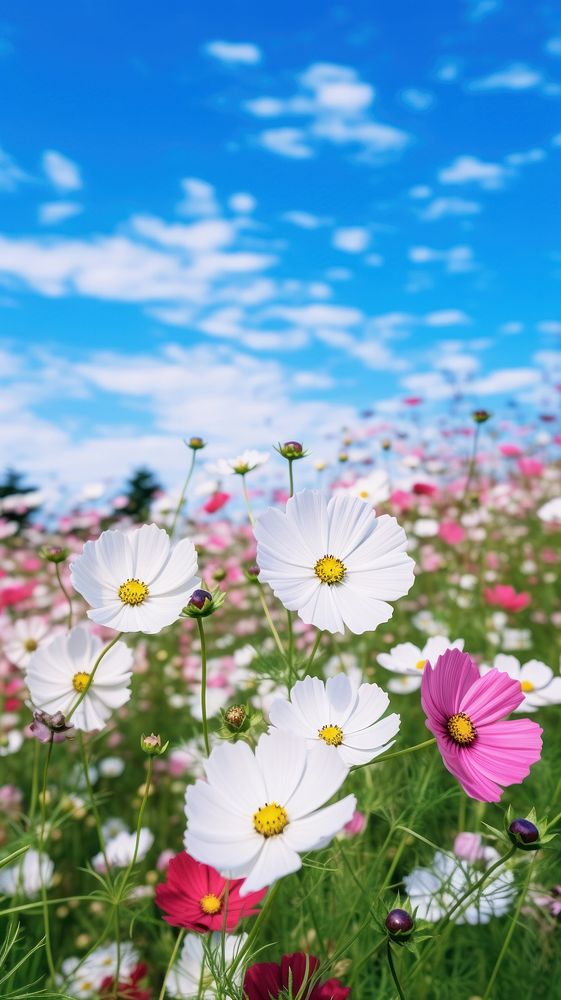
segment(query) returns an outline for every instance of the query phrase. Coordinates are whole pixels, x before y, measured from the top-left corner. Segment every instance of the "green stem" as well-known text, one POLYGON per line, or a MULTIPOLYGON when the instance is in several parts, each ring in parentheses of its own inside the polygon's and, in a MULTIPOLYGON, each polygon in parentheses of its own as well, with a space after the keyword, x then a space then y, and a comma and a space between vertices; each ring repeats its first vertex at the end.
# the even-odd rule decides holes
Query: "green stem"
POLYGON ((473 442, 473 446, 468 468, 466 482, 463 494, 460 503, 460 507, 463 508, 467 498, 476 462, 478 440, 479 436, 480 424, 476 424, 473 442))
POLYGON ((119 640, 122 637, 123 633, 119 632, 101 651, 95 662, 89 677, 87 685, 80 694, 77 700, 66 716, 66 722, 67 724, 85 697, 93 682, 97 670, 102 660, 107 653, 119 640))
POLYGON ((166 970, 159 995, 158 1000, 164 1000, 165 996, 167 980, 174 964, 186 932, 183 928, 179 933, 175 942, 166 970))
POLYGON ((378 757, 366 764, 356 765, 351 768, 352 773, 371 764, 383 763, 388 760, 407 755, 408 754, 432 745, 436 743, 436 738, 433 737, 419 744, 378 757))
POLYGON ((288 646, 287 656, 288 662, 288 680, 287 685, 289 693, 293 685, 294 671, 294 639, 292 613, 287 609, 288 646))
POLYGON ((240 965, 250 953, 252 947, 266 916, 270 910, 280 886, 280 879, 271 888, 261 908, 244 945, 240 950, 229 969, 231 978, 240 965))
POLYGON ((534 864, 536 859, 536 854, 528 866, 528 871, 508 930, 485 991, 482 1000, 486 1000, 491 994, 491 990, 494 984, 504 958, 509 946, 523 905, 528 891, 534 864))
POLYGON ((197 616, 197 623, 199 634, 201 650, 201 713, 202 717, 203 733, 206 755, 209 756, 210 752, 206 700, 207 672, 207 665, 206 642, 202 618, 197 616))
POLYGON ((405 996, 401 987, 400 984, 395 967, 390 940, 388 938, 387 945, 387 956, 389 968, 400 1000, 405 1000, 405 996))
POLYGON ((70 596, 63 582, 60 571, 60 567, 58 563, 55 563, 55 571, 60 588, 68 604, 69 611, 68 612, 68 619, 67 626, 69 632, 72 627, 73 614, 72 601, 70 596))
POLYGON ((32 772, 32 780, 30 796, 30 807, 29 822, 30 828, 32 828, 36 809, 39 774, 39 766, 40 744, 39 740, 34 740, 32 772))
POLYGON ((106 871, 108 878, 111 878, 110 867, 105 848, 105 841, 102 830, 101 821, 95 798, 94 792, 90 777, 86 748, 82 732, 78 730, 78 739, 83 766, 85 779, 91 806, 95 821, 99 844, 103 857, 106 871))
POLYGON ((318 631, 311 653, 306 666, 306 673, 309 673, 310 669, 312 665, 319 647, 321 640, 323 634, 322 631, 318 631))
POLYGON ((173 539, 180 514, 185 501, 185 497, 188 486, 194 470, 196 457, 196 450, 193 448, 191 463, 186 479, 185 479, 173 520, 169 533, 170 540, 173 539))
POLYGON ((289 458, 288 462, 289 472, 289 493, 290 497, 293 497, 294 493, 293 465, 293 460, 289 458))
POLYGON ((285 652, 278 632, 270 614, 262 588, 260 584, 258 584, 259 589, 258 590, 259 599, 263 608, 264 613, 271 632, 276 645, 283 658, 285 658, 285 652))
POLYGON ((249 521, 251 526, 254 527, 255 523, 255 519, 253 513, 249 496, 246 480, 246 474, 241 474, 243 494, 248 514, 249 521))
POLYGON ((38 849, 39 853, 39 864, 41 887, 41 896, 45 942, 45 949, 50 976, 54 985, 56 976, 52 952, 47 894, 47 887, 41 865, 42 857, 46 845, 45 840, 46 812, 46 799, 49 767, 52 754, 53 742, 51 737, 48 747, 43 774, 40 814, 40 829, 38 849))

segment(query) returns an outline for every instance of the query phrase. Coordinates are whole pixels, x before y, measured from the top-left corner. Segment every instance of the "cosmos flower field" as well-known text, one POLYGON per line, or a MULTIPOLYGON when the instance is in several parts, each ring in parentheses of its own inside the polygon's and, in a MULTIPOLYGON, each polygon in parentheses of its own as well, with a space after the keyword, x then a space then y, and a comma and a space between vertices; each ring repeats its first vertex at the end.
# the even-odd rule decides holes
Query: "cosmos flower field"
POLYGON ((140 1000, 404 1000, 497 1000, 509 996, 553 997, 561 978, 560 919, 561 910, 561 711, 559 566, 561 561, 561 434, 553 416, 537 417, 523 427, 482 410, 457 414, 425 448, 417 445, 416 400, 407 401, 413 415, 407 435, 368 422, 342 432, 337 460, 327 467, 296 440, 215 463, 216 488, 204 499, 193 490, 193 473, 204 465, 204 440, 186 439, 186 479, 180 496, 157 496, 142 521, 123 514, 123 504, 86 504, 49 517, 13 518, 25 508, 25 495, 2 506, 0 596, 2 728, 0 738, 0 996, 140 1000), (272 489, 264 473, 277 465, 286 485, 272 489))

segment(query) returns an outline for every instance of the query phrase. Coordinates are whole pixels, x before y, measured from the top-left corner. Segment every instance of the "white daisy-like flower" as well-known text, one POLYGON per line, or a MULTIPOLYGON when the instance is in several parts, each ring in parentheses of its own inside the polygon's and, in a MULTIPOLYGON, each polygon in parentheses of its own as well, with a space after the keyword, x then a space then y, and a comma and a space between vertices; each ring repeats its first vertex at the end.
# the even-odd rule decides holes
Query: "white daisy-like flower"
POLYGON ((190 596, 200 583, 197 573, 197 553, 190 539, 182 539, 172 550, 167 532, 153 523, 129 532, 110 530, 103 532, 97 540, 86 542, 82 555, 72 563, 71 578, 74 587, 93 609, 87 612, 89 618, 97 623, 120 632, 132 632, 157 633, 178 619, 190 596))
POLYGON ((249 449, 244 451, 239 455, 230 459, 220 459, 216 462, 207 466, 207 470, 221 476, 235 474, 244 475, 266 463, 270 457, 270 453, 249 449))
POLYGON ((289 611, 296 611, 304 622, 330 632, 344 632, 345 626, 356 635, 374 629, 392 616, 394 610, 388 601, 395 600, 407 593, 414 581, 413 561, 406 552, 406 534, 394 518, 386 515, 377 518, 369 503, 354 497, 340 496, 329 497, 319 491, 304 490, 288 500, 285 512, 270 507, 257 519, 255 530, 260 581, 269 583, 275 594, 289 611))
POLYGON ((349 795, 334 804, 321 808, 342 785, 348 772, 341 759, 324 743, 309 749, 305 740, 289 733, 276 730, 261 736, 254 753, 247 743, 224 744, 214 749, 205 765, 207 782, 198 781, 187 789, 186 798, 187 828, 184 841, 186 849, 195 859, 215 867, 226 878, 245 878, 240 891, 243 896, 268 886, 278 879, 301 868, 300 854, 326 846, 351 818, 356 806, 355 795, 349 795))
MULTIPOLYGON (((436 922, 443 918, 469 889, 470 885, 475 886, 484 872, 468 862, 437 850, 430 867, 416 868, 402 880, 418 919, 436 922)), ((453 922, 459 924, 487 924, 492 918, 504 915, 511 907, 515 894, 514 874, 508 869, 499 869, 481 888, 460 907, 452 917, 453 922)), ((496 850, 484 864, 487 869, 499 856, 496 850)))
POLYGON ((336 491, 336 495, 353 496, 368 502, 371 506, 375 506, 388 500, 391 490, 389 476, 385 470, 380 469, 372 472, 369 475, 359 478, 349 486, 340 488, 336 491))
POLYGON ((116 975, 118 960, 120 977, 123 981, 129 977, 139 962, 139 953, 129 942, 122 942, 119 950, 115 943, 99 947, 92 952, 84 959, 73 957, 65 959, 61 966, 62 976, 58 977, 58 986, 64 986, 64 991, 77 998, 88 1000, 93 997, 98 997, 100 988, 104 980, 116 975))
MULTIPOLYGON (((177 1000, 215 1000, 217 986, 213 969, 222 974, 226 972, 247 940, 247 934, 231 935, 225 934, 222 946, 222 934, 215 932, 209 935, 191 934, 186 935, 179 960, 174 965, 166 983, 166 993, 177 1000)), ((241 965, 234 977, 233 982, 239 986, 241 982, 243 967, 241 965)))
POLYGON ((11 663, 23 669, 27 667, 31 656, 52 632, 52 627, 45 617, 33 616, 28 618, 19 618, 13 624, 3 643, 4 654, 11 663))
POLYGON ((18 752, 24 741, 23 733, 19 730, 15 728, 6 733, 0 732, 0 757, 4 757, 18 752))
POLYGON ((34 707, 52 714, 61 711, 66 717, 82 693, 86 692, 71 718, 72 725, 81 730, 88 732, 102 729, 112 713, 128 701, 131 694, 130 688, 133 654, 124 642, 119 641, 103 656, 92 679, 95 664, 103 647, 101 640, 90 633, 87 627, 81 625, 72 629, 70 633, 58 636, 49 644, 40 648, 33 654, 27 670, 26 681, 34 707))
POLYGON ((55 869, 54 863, 47 854, 30 849, 21 860, 12 865, 0 869, 0 894, 7 896, 21 895, 30 898, 36 897, 40 892, 42 884, 49 886, 53 877, 55 869))
POLYGON ((543 521, 547 523, 561 524, 561 497, 557 497, 548 501, 537 510, 538 517, 543 521))
MULTIPOLYGON (((132 861, 134 854, 136 839, 136 832, 130 833, 125 830, 119 832, 105 844, 105 854, 110 867, 121 868, 126 868, 132 861)), ((142 861, 154 843, 154 834, 147 828, 140 828, 139 843, 136 862, 142 861)), ((105 859, 101 851, 92 860, 93 867, 99 872, 105 872, 105 859)))
POLYGON ((487 665, 482 665, 480 673, 485 674, 494 668, 507 674, 519 683, 525 699, 514 712, 532 713, 547 705, 561 704, 561 677, 555 676, 552 669, 542 662, 535 659, 530 660, 523 665, 515 656, 501 653, 494 658, 492 667, 487 665))
POLYGON ((399 644, 392 648, 389 653, 378 654, 377 661, 384 669, 400 675, 399 679, 389 681, 388 686, 389 690, 396 693, 407 693, 420 689, 423 671, 427 662, 434 666, 437 659, 448 649, 456 649, 463 650, 465 640, 459 639, 452 641, 441 635, 435 635, 428 639, 422 648, 410 642, 399 644))
POLYGON ((270 720, 273 727, 305 737, 310 747, 322 743, 331 747, 347 767, 368 763, 391 746, 400 727, 400 717, 396 713, 381 719, 389 704, 389 697, 378 685, 366 683, 355 686, 346 674, 341 673, 323 683, 319 678, 309 676, 295 684, 290 693, 290 701, 283 699, 274 702, 270 710, 270 720))

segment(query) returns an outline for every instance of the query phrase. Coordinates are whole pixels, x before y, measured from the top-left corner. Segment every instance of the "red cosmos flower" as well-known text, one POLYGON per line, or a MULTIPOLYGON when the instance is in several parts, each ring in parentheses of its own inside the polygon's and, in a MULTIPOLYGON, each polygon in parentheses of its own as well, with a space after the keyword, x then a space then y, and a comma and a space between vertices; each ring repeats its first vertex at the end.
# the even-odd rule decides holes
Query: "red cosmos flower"
POLYGON ((527 607, 531 603, 531 598, 530 594, 523 592, 517 593, 511 585, 498 585, 484 590, 484 597, 487 604, 498 607, 510 612, 516 613, 527 607))
POLYGON ((167 882, 159 884, 156 888, 155 899, 157 904, 166 914, 164 918, 169 924, 196 932, 221 931, 224 926, 229 933, 242 918, 254 915, 257 911, 256 906, 266 893, 267 888, 240 898, 239 889, 244 879, 229 880, 226 921, 225 923, 224 905, 227 880, 221 876, 215 869, 192 858, 187 852, 183 851, 170 860, 167 871, 167 882))
POLYGON ((100 988, 100 1000, 112 1000, 116 997, 119 1000, 152 1000, 152 990, 143 988, 139 985, 147 976, 148 968, 144 963, 138 963, 126 980, 119 982, 117 991, 115 994, 115 986, 113 977, 109 976, 102 981, 100 988))
MULTIPOLYGON (((301 953, 293 953, 282 957, 280 965, 275 963, 256 963, 247 970, 244 981, 244 991, 249 1000, 274 1000, 285 995, 284 991, 291 988, 291 996, 299 996, 303 988, 309 984, 320 964, 317 958, 301 953)), ((305 1000, 345 1000, 350 996, 351 990, 341 984, 339 980, 332 978, 321 984, 316 984, 309 994, 305 994, 305 1000)))
POLYGON ((421 495, 432 496, 437 493, 437 489, 434 485, 427 483, 421 482, 417 482, 413 484, 412 491, 416 495, 421 495))
POLYGON ((213 513, 221 509, 228 501, 231 495, 224 492, 216 491, 203 506, 203 510, 207 513, 213 513))

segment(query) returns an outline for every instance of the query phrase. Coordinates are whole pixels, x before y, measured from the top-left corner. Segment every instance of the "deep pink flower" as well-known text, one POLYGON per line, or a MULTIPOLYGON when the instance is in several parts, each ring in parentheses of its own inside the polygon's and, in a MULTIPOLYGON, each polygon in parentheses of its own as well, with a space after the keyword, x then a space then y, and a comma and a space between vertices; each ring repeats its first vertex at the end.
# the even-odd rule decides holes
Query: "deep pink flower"
POLYGON ((526 592, 517 593, 511 585, 502 585, 498 584, 491 588, 485 588, 484 593, 484 597, 487 604, 499 607, 507 611, 515 613, 521 611, 529 605, 531 601, 531 596, 526 592))
POLYGON ((216 491, 206 502, 203 506, 203 510, 207 513, 213 513, 221 509, 227 503, 230 498, 230 494, 220 491, 216 491))
POLYGON ((517 444, 504 443, 499 446, 499 450, 503 456, 511 458, 519 458, 522 454, 522 450, 517 444))
POLYGON ((538 477, 542 475, 544 470, 544 466, 542 462, 536 459, 528 458, 520 458, 517 463, 519 471, 524 475, 530 477, 538 477))
MULTIPOLYGON (((256 963, 247 970, 244 981, 244 991, 249 1000, 275 1000, 283 996, 291 985, 291 995, 297 996, 310 981, 320 965, 318 958, 301 953, 293 953, 282 957, 280 965, 275 963, 256 963)), ((332 978, 322 984, 316 984, 309 994, 305 994, 306 1000, 345 1000, 350 996, 351 990, 341 984, 339 980, 332 978)))
POLYGON ((439 536, 447 543, 452 545, 460 543, 466 538, 466 532, 462 525, 454 521, 445 521, 440 524, 438 532, 439 536))
POLYGON ((156 886, 155 902, 167 914, 163 917, 169 924, 198 932, 232 930, 242 918, 253 915, 257 912, 256 906, 266 893, 266 889, 240 897, 239 889, 244 879, 228 880, 227 916, 225 921, 224 907, 227 881, 215 869, 192 858, 187 852, 183 851, 170 861, 167 872, 167 881, 156 886))
POLYGON ((422 674, 421 699, 426 716, 426 726, 435 736, 445 766, 456 778, 469 796, 480 801, 499 801, 505 786, 521 783, 527 776, 531 767, 541 756, 541 727, 529 719, 505 720, 525 699, 519 681, 494 668, 482 677, 470 656, 453 648, 439 657, 434 667, 428 662, 422 674))

